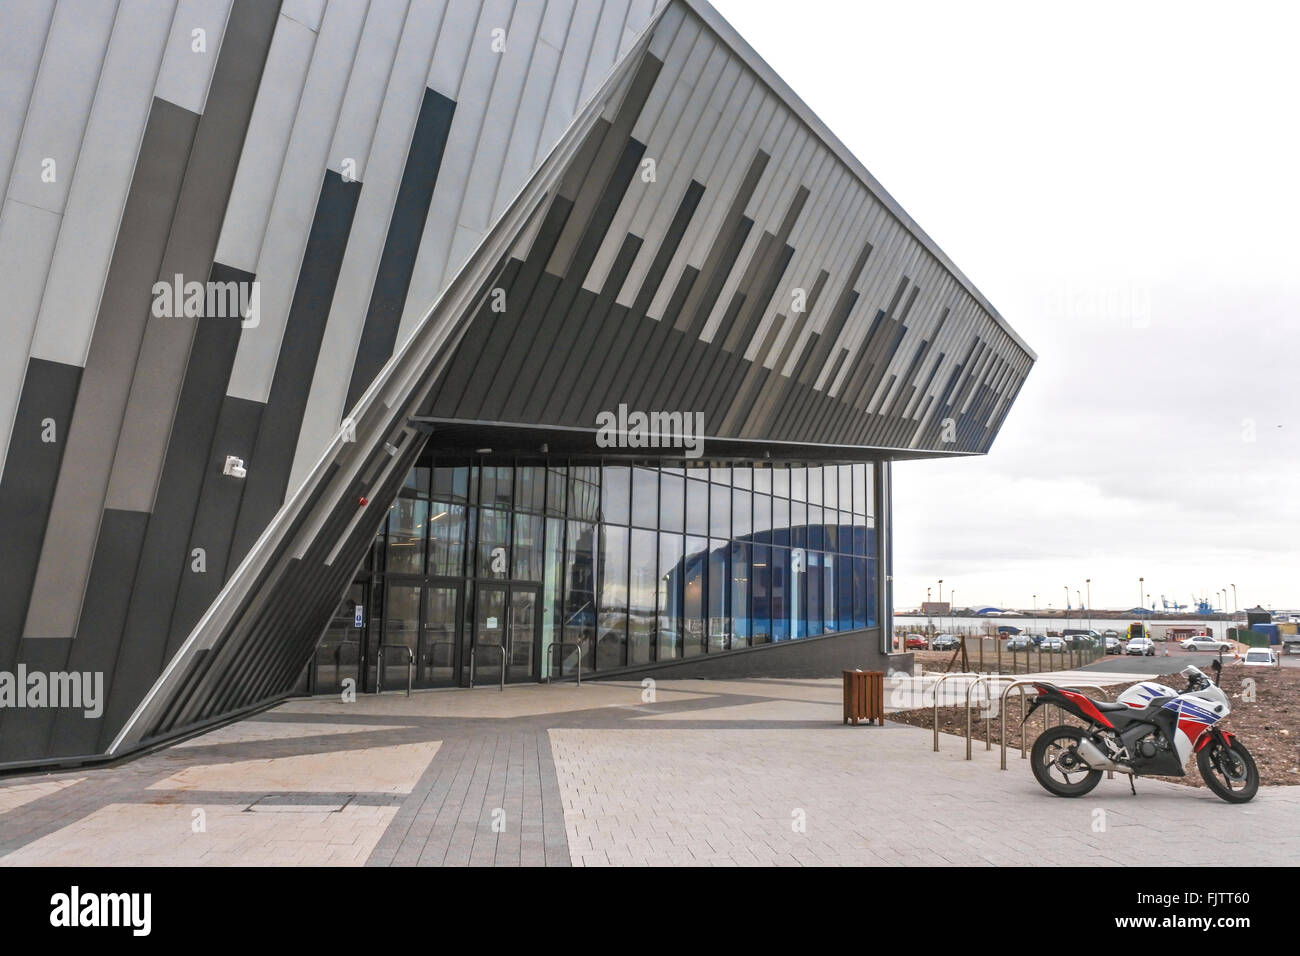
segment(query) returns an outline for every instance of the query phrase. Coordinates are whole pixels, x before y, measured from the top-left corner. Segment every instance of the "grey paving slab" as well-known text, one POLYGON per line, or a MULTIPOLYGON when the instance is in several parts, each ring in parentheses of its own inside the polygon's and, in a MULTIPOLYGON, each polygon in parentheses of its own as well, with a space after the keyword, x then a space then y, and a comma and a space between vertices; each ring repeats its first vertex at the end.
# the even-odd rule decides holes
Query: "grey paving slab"
POLYGON ((1300 788, 1266 787, 1248 807, 1229 807, 1205 790, 1140 780, 1136 799, 1124 780, 1106 781, 1084 800, 1064 801, 1042 792, 1018 758, 1002 773, 995 752, 976 751, 968 763, 959 739, 946 737, 936 755, 929 732, 900 724, 848 727, 841 724, 838 680, 660 681, 650 702, 639 682, 367 697, 350 704, 327 698, 301 700, 118 766, 0 779, 0 866, 72 863, 396 866, 746 866, 1134 864, 1190 846, 1196 864, 1285 865, 1300 857, 1300 835, 1292 824, 1300 805, 1300 788), (203 833, 192 829, 197 810, 209 821, 203 833))

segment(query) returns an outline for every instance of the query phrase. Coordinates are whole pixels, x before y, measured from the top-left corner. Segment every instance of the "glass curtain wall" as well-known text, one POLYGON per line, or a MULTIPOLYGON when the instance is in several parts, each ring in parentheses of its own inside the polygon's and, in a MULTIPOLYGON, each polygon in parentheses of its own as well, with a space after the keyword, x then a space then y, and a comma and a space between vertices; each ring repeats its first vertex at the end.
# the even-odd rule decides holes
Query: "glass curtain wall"
POLYGON ((683 467, 546 461, 475 465, 437 461, 415 470, 379 533, 374 571, 379 574, 465 578, 469 593, 477 582, 506 581, 536 584, 541 592, 540 676, 574 673, 579 646, 583 671, 609 670, 875 626, 877 622, 874 474, 872 465, 683 467))

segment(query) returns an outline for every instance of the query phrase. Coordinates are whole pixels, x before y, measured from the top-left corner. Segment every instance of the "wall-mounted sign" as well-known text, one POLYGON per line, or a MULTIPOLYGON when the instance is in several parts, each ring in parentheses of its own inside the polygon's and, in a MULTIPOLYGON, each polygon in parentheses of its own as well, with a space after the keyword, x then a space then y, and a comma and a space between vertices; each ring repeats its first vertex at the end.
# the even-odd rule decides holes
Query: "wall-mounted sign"
POLYGON ((486 621, 486 629, 494 629, 498 627, 498 617, 488 617, 486 621))
POLYGON ((354 628, 362 628, 364 625, 364 606, 359 605, 355 607, 354 616, 354 628))

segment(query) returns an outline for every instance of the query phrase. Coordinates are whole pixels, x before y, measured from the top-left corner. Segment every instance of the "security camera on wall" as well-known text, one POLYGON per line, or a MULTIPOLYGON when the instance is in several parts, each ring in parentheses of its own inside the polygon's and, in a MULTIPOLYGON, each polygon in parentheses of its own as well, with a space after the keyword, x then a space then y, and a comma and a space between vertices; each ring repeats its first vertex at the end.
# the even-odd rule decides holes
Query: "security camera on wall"
POLYGON ((243 460, 235 456, 227 456, 223 468, 223 474, 229 476, 241 479, 246 477, 247 472, 243 460))

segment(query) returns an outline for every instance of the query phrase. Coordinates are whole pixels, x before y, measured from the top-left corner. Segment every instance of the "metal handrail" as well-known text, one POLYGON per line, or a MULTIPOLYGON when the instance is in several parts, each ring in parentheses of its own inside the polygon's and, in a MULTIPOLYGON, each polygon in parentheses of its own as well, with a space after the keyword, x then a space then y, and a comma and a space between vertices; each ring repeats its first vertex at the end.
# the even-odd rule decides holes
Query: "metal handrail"
POLYGON ((473 689, 476 663, 476 653, 478 646, 497 650, 501 653, 501 661, 499 691, 504 692, 507 664, 505 643, 498 644, 487 642, 470 644, 469 676, 469 689, 473 689))
POLYGON ((341 652, 343 647, 349 644, 353 644, 357 645, 359 654, 360 648, 360 641, 345 638, 336 645, 334 650, 335 668, 335 679, 334 683, 336 686, 340 684, 341 664, 341 652))
MULTIPOLYGON (((576 686, 581 686, 582 663, 582 648, 580 644, 575 642, 554 642, 549 646, 548 653, 552 655, 557 648, 571 647, 577 651, 577 657, 576 686)), ((553 679, 552 669, 551 665, 553 661, 548 661, 546 683, 551 683, 553 679)))
POLYGON ((933 686, 934 695, 933 714, 933 752, 939 752, 939 737, 938 720, 939 698, 938 690, 940 685, 948 679, 956 677, 971 677, 976 678, 981 676, 973 672, 954 672, 943 674, 933 686))
POLYGON ((407 645, 403 644, 381 644, 378 649, 376 695, 382 694, 383 675, 385 670, 384 661, 384 653, 386 649, 400 649, 406 651, 408 658, 408 680, 406 692, 406 696, 410 698, 413 684, 414 662, 414 650, 407 645))

